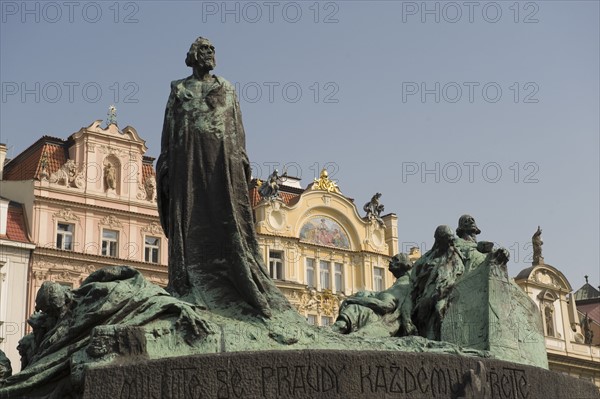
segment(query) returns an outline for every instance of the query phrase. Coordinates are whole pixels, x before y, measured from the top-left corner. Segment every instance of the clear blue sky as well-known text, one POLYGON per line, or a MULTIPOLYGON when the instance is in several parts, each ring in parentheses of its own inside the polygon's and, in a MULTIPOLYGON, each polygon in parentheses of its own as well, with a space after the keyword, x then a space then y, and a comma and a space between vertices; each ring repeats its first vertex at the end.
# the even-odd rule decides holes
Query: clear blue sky
POLYGON ((132 125, 146 141, 152 156, 158 155, 163 116, 170 81, 190 75, 183 59, 192 41, 200 35, 211 39, 217 50, 217 74, 238 85, 247 136, 247 145, 255 176, 265 178, 274 164, 302 178, 305 187, 325 164, 345 195, 355 199, 359 209, 378 190, 387 211, 398 214, 401 250, 418 243, 425 250, 431 247, 436 226, 443 223, 455 227, 460 214, 472 213, 483 232, 479 239, 494 241, 512 251, 509 272, 513 276, 531 263, 531 237, 539 224, 543 228, 545 262, 560 268, 577 290, 584 282, 583 275, 588 274, 594 287, 600 284, 599 233, 599 1, 476 2, 326 1, 271 2, 111 1, 41 2, 1 1, 0 78, 2 85, 0 141, 9 145, 9 156, 15 156, 43 134, 64 138, 96 119, 105 119, 109 104, 117 105, 119 126, 132 125))

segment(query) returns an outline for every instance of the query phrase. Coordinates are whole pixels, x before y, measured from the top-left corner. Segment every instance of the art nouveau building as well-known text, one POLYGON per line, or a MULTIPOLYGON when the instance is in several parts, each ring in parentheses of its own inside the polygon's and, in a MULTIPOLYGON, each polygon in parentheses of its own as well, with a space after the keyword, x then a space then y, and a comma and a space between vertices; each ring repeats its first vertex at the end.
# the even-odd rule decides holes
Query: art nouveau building
POLYGON ((343 195, 337 185, 322 172, 320 177, 303 190, 296 179, 288 178, 281 183, 279 199, 261 199, 255 186, 251 190, 256 226, 264 259, 277 285, 312 325, 328 325, 334 321, 343 298, 360 290, 382 290, 389 287, 395 280, 387 270, 389 260, 397 249, 397 218, 395 214, 388 214, 379 221, 361 216, 353 200, 343 195))

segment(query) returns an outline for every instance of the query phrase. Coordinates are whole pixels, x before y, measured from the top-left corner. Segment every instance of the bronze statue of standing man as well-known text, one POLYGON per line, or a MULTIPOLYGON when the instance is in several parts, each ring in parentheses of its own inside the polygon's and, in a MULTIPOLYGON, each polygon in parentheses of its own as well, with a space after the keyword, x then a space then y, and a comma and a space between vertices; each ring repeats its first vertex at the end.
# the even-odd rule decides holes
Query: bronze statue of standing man
POLYGON ((212 310, 227 312, 237 308, 242 314, 253 310, 269 318, 274 310, 286 310, 290 308, 289 303, 276 287, 266 272, 257 242, 249 196, 250 166, 245 147, 245 136, 239 104, 233 85, 224 79, 209 73, 215 66, 215 49, 207 39, 200 37, 191 46, 185 63, 194 70, 191 76, 171 82, 171 91, 166 108, 161 145, 161 153, 157 162, 158 207, 162 226, 169 240, 169 289, 172 294, 212 310))

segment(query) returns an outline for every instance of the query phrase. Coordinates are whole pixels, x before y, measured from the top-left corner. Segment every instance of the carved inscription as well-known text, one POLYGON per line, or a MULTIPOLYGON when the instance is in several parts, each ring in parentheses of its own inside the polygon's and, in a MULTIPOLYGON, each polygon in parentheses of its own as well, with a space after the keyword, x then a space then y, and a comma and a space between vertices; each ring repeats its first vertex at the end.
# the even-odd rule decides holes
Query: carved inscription
POLYGON ((142 372, 138 372, 134 374, 134 378, 131 378, 131 375, 126 374, 117 399, 136 399, 140 398, 157 399, 161 398, 162 379, 158 375, 158 378, 146 374, 142 372))
POLYGON ((341 393, 341 387, 340 381, 342 372, 346 369, 346 365, 288 365, 290 366, 268 367, 262 367, 261 372, 262 393, 264 397, 271 397, 275 392, 278 397, 292 397, 298 394, 306 395, 312 393, 341 393))
POLYGON ((497 370, 493 368, 488 372, 488 382, 492 398, 521 399, 529 398, 529 389, 528 384, 524 370, 515 368, 503 368, 497 370))
POLYGON ((217 397, 219 399, 240 398, 244 396, 245 391, 243 387, 243 380, 242 375, 239 370, 234 370, 231 372, 225 369, 221 369, 216 371, 216 377, 218 382, 219 382, 218 386, 217 397))
MULTIPOLYGON (((506 367, 495 367, 482 371, 476 371, 465 366, 457 367, 421 363, 401 363, 381 361, 352 363, 326 361, 280 361, 261 363, 249 368, 247 363, 237 364, 227 361, 207 369, 204 364, 192 363, 195 367, 179 367, 132 369, 124 371, 118 391, 112 396, 116 399, 157 399, 161 398, 178 399, 228 399, 257 397, 264 398, 295 398, 318 397, 336 398, 348 396, 404 398, 421 397, 434 398, 467 397, 479 397, 483 394, 490 399, 528 399, 532 396, 525 369, 506 367)), ((106 381, 99 379, 98 385, 106 381)))
MULTIPOLYGON (((407 366, 401 367, 393 363, 389 365, 365 366, 360 365, 360 380, 362 393, 395 394, 410 394, 414 392, 425 394, 432 397, 446 397, 450 394, 456 394, 463 383, 463 375, 457 369, 439 368, 426 368, 422 366, 418 369, 413 369, 407 366)), ((405 397, 405 395, 397 395, 397 397, 405 397)))

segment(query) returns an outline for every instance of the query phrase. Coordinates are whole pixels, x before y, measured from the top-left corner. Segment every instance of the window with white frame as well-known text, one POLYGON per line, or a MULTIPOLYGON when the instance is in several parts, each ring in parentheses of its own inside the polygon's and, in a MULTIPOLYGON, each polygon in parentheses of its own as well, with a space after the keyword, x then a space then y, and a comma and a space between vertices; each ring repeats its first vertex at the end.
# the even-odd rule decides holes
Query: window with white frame
POLYGON ((270 275, 273 279, 284 280, 283 265, 283 252, 279 251, 269 251, 269 265, 270 275))
POLYGON ((317 323, 317 316, 308 314, 306 318, 307 318, 307 323, 310 325, 316 325, 317 323))
POLYGON ((330 262, 321 260, 320 263, 320 277, 321 289, 331 289, 330 280, 330 262))
POLYGON ((67 223, 58 223, 57 227, 56 246, 59 249, 73 251, 73 243, 74 225, 67 223))
POLYGON ((327 316, 321 316, 321 326, 330 326, 332 323, 332 318, 327 316))
POLYGON ((102 255, 105 256, 118 257, 118 241, 119 235, 118 231, 113 230, 103 229, 102 234, 102 255))
POLYGON ((144 247, 144 258, 145 262, 155 263, 159 263, 160 257, 160 238, 151 236, 145 236, 144 247))
POLYGON ((305 259, 306 263, 306 283, 309 288, 314 288, 315 286, 315 259, 311 258, 307 258, 305 259))
POLYGON ((384 269, 379 267, 374 267, 373 272, 373 285, 374 291, 383 291, 384 287, 384 269))
POLYGON ((336 292, 343 292, 344 290, 343 268, 343 264, 341 263, 337 263, 337 261, 334 265, 334 287, 336 292))

